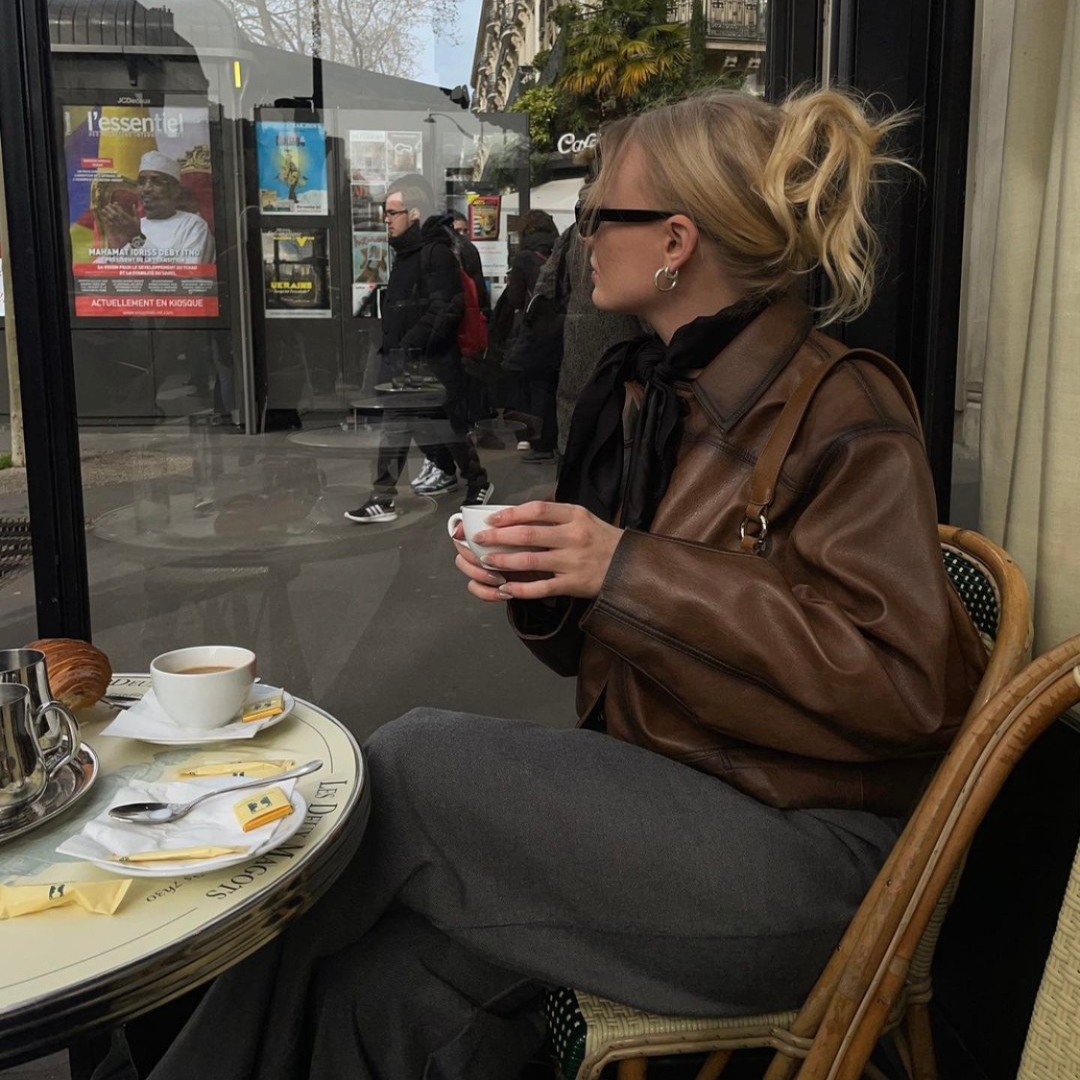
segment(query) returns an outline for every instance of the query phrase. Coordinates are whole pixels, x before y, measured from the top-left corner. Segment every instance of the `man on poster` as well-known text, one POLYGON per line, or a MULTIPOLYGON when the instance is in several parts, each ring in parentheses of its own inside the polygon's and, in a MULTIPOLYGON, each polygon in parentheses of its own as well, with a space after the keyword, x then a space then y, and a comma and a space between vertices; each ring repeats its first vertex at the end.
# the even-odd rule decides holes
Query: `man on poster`
POLYGON ((117 254, 97 258, 94 262, 150 262, 192 265, 211 264, 215 259, 214 241, 206 221, 201 216, 178 209, 181 192, 181 169, 176 160, 158 151, 149 151, 141 157, 138 179, 138 194, 144 211, 141 219, 115 202, 102 206, 98 212, 106 247, 117 254))

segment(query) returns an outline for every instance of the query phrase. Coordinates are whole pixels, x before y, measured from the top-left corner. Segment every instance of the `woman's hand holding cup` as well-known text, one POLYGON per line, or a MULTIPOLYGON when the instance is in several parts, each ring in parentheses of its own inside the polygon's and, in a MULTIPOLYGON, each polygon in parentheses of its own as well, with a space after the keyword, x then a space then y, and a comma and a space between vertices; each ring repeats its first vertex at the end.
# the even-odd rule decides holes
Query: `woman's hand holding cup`
POLYGON ((470 529, 467 542, 460 523, 451 533, 458 547, 457 567, 469 580, 468 590, 482 600, 533 599, 560 596, 591 598, 598 595, 623 531, 605 522, 580 506, 535 500, 519 506, 470 508, 486 512, 479 528, 470 529), (477 545, 487 549, 482 565, 474 550, 477 545), (492 551, 493 546, 518 550, 492 551))
POLYGON ((489 520, 502 510, 514 509, 513 506, 487 505, 464 506, 461 511, 452 515, 448 521, 448 532, 460 552, 456 562, 457 568, 470 579, 468 588, 473 594, 486 601, 502 601, 508 598, 498 593, 498 588, 506 583, 507 575, 489 570, 489 559, 496 551, 507 552, 517 549, 497 544, 480 544, 476 539, 477 533, 487 530, 489 520))

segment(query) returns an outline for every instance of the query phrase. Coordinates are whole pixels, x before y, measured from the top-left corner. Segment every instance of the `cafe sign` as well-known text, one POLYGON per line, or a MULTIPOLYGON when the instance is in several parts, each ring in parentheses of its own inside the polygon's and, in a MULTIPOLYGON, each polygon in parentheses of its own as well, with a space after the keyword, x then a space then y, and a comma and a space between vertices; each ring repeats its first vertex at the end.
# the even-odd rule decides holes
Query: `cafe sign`
POLYGON ((564 154, 577 153, 596 147, 598 140, 598 133, 594 132, 582 137, 569 132, 560 136, 556 144, 558 152, 564 154))

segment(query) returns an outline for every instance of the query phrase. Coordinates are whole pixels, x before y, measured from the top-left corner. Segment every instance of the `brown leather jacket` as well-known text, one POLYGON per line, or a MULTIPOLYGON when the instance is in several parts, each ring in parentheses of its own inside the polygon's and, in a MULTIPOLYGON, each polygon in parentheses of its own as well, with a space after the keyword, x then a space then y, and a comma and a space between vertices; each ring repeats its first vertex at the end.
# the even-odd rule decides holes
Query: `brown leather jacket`
POLYGON ((751 471, 787 398, 808 373, 843 346, 813 330, 810 314, 801 302, 788 297, 771 305, 696 377, 678 387, 689 406, 677 466, 649 533, 626 531, 595 601, 512 602, 510 621, 534 653, 561 674, 578 676, 577 707, 583 721, 601 714, 607 733, 699 769, 774 807, 861 808, 883 814, 906 814, 961 721, 986 663, 986 651, 942 569, 932 482, 921 437, 895 386, 878 368, 860 359, 841 362, 820 386, 781 471, 765 555, 742 553, 739 534, 751 471))

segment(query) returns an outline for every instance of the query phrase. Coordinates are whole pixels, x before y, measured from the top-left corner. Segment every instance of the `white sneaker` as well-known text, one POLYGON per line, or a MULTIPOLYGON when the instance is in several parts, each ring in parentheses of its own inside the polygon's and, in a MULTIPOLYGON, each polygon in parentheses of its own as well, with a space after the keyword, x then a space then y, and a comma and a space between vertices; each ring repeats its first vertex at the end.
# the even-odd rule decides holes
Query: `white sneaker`
POLYGON ((435 468, 426 480, 414 489, 417 495, 434 495, 457 490, 458 486, 458 479, 456 475, 435 468))
POLYGON ((410 482, 410 486, 415 490, 427 481, 437 469, 435 463, 430 459, 426 457, 418 474, 410 482))
POLYGON ((527 451, 531 449, 531 443, 527 440, 522 440, 517 443, 516 449, 519 451, 527 451))

